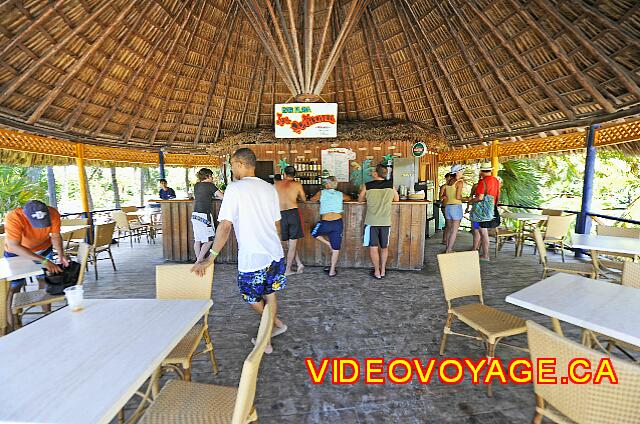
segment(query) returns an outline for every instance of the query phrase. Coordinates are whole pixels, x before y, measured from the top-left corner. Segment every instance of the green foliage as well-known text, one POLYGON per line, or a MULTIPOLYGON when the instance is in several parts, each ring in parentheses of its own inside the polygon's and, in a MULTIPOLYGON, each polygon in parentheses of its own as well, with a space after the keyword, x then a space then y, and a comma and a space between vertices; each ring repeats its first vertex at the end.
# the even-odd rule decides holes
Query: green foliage
POLYGON ((540 176, 538 171, 529 160, 510 160, 502 164, 502 169, 498 171, 498 175, 502 181, 500 203, 513 205, 532 206, 537 206, 540 202, 540 176))
POLYGON ((15 208, 20 207, 30 200, 40 200, 48 204, 47 183, 46 178, 41 171, 39 174, 32 169, 20 167, 0 166, 0 217, 4 217, 9 211, 15 208))
POLYGON ((350 174, 350 181, 354 186, 359 187, 364 184, 365 184, 373 179, 372 175, 375 168, 371 166, 371 160, 367 159, 360 164, 356 162, 351 162, 351 166, 353 169, 350 174))
POLYGON ((278 166, 280 169, 280 173, 283 174, 286 167, 289 166, 286 159, 283 158, 278 161, 278 166))

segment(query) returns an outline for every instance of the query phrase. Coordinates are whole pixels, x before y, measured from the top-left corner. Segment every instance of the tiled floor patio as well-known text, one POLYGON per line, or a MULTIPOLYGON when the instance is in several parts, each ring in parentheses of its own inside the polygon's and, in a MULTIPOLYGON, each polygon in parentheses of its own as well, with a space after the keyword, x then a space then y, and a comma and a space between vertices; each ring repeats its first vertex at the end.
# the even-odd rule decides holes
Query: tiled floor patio
MULTIPOLYGON (((535 410, 532 386, 494 386, 494 398, 487 398, 484 386, 472 386, 468 380, 459 385, 445 385, 435 381, 428 385, 417 384, 372 386, 361 383, 350 386, 329 384, 329 379, 322 385, 312 385, 304 364, 304 358, 351 357, 361 360, 367 357, 382 357, 388 360, 395 357, 422 358, 437 356, 446 310, 435 255, 444 251, 437 237, 427 240, 426 267, 420 272, 390 271, 384 281, 375 281, 363 270, 341 269, 338 277, 329 279, 320 268, 306 268, 305 274, 290 276, 287 289, 279 296, 280 316, 289 326, 288 332, 274 340, 274 354, 264 356, 255 403, 262 423, 529 423, 535 410)), ((194 364, 193 381, 237 386, 243 360, 252 348, 250 341, 257 331, 259 318, 241 300, 237 292, 234 265, 217 265, 215 273, 213 311, 210 317, 210 326, 220 369, 218 376, 211 375, 209 362, 201 359, 194 364)), ((154 296, 154 266, 163 263, 161 243, 150 245, 124 242, 113 248, 118 271, 113 272, 108 261, 100 261, 100 279, 96 281, 91 270, 85 283, 86 296, 100 298, 142 298, 154 296)), ((481 266, 486 303, 550 326, 547 318, 505 303, 506 296, 540 279, 541 267, 529 246, 523 257, 514 258, 512 245, 507 244, 496 260, 481 266)), ((476 341, 450 336, 446 356, 483 358, 483 350, 476 341)), ((461 233, 456 248, 460 251, 470 248, 469 233, 461 233)), ((497 354, 508 360, 523 354, 508 348, 499 348, 497 354)), ((566 328, 565 334, 576 339, 578 330, 566 328)), ((525 337, 513 339, 514 344, 526 345, 525 337)))

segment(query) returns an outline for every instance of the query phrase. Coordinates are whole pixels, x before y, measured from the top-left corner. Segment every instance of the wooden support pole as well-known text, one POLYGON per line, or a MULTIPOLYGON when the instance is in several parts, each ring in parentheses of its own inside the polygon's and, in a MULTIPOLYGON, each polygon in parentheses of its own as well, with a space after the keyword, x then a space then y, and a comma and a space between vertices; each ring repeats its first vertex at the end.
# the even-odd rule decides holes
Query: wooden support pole
POLYGON ((498 148, 498 140, 493 140, 490 151, 491 151, 492 176, 496 177, 498 174, 499 165, 498 148))
POLYGON ((159 154, 158 152, 159 158, 159 168, 160 176, 161 180, 166 178, 165 169, 165 162, 164 153, 162 149, 159 149, 159 154))
MULTIPOLYGON (((575 230, 577 234, 588 234, 590 231, 591 221, 587 215, 590 211, 593 192, 593 185, 595 172, 596 152, 595 144, 597 131, 600 126, 599 124, 594 124, 589 127, 586 138, 586 157, 585 166, 583 187, 581 208, 580 213, 577 218, 575 230)), ((577 257, 581 252, 576 252, 577 257)))
POLYGON ((90 212, 88 194, 88 183, 84 167, 84 151, 85 145, 79 143, 76 147, 76 162, 78 170, 80 188, 80 192, 82 204, 83 211, 88 219, 90 216, 90 212))

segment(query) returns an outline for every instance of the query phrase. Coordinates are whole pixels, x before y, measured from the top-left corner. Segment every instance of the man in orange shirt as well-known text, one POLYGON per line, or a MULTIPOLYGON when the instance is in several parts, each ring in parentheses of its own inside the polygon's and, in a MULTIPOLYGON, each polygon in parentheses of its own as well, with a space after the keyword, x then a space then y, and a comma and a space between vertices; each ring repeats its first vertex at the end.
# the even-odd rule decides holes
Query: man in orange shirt
MULTIPOLYGON (((40 262, 43 268, 51 273, 57 273, 61 272, 60 266, 52 262, 54 248, 58 253, 62 266, 67 267, 70 263, 64 254, 62 238, 60 234, 61 221, 59 212, 54 208, 48 206, 38 200, 31 200, 21 208, 16 208, 8 213, 5 220, 5 257, 21 256, 40 262)), ((11 281, 7 300, 8 324, 12 326, 11 302, 14 294, 18 292, 27 281, 23 279, 11 281)), ((50 305, 43 306, 43 311, 50 311, 50 305)), ((44 282, 40 281, 40 288, 44 288, 44 282)))

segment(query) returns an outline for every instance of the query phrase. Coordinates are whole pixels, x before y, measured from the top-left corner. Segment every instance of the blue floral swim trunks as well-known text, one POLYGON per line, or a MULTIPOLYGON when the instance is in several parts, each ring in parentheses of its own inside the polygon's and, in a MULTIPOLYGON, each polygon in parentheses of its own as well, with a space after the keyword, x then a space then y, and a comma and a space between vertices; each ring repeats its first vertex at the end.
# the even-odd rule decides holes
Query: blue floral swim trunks
POLYGON ((285 258, 283 257, 278 261, 274 261, 267 267, 258 271, 248 272, 238 272, 238 286, 243 299, 246 303, 251 304, 259 303, 263 300, 263 296, 271 294, 277 291, 283 290, 286 286, 285 267, 285 258))

